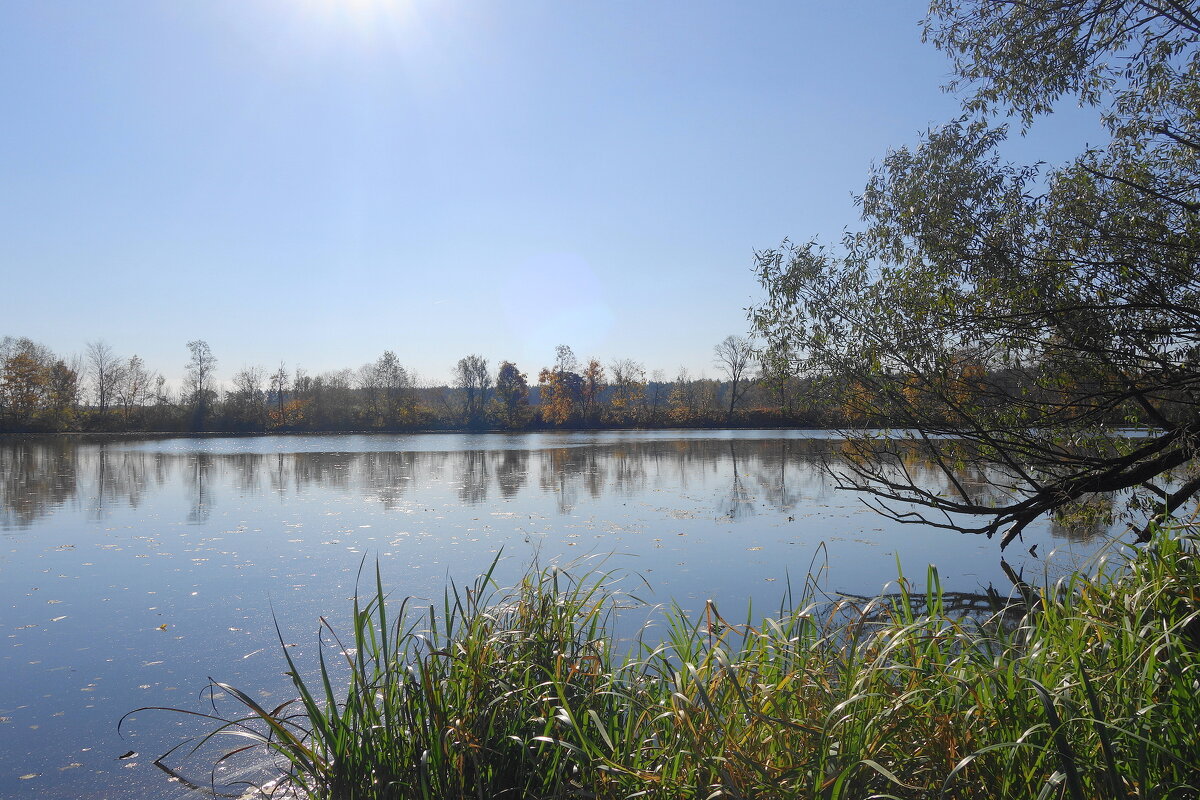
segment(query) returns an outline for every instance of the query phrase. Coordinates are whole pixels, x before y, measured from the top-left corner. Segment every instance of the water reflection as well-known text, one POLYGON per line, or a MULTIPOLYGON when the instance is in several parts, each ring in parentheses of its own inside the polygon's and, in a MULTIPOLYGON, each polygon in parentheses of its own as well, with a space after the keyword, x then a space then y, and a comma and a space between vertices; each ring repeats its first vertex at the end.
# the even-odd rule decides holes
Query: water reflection
MULTIPOLYGON (((213 483, 215 466, 213 455, 205 453, 197 453, 186 457, 187 464, 185 468, 184 483, 190 503, 187 521, 193 524, 202 524, 210 518, 214 501, 213 483)), ((231 472, 238 474, 236 459, 242 456, 230 456, 235 462, 227 466, 231 472)))
POLYGON ((74 462, 75 449, 66 442, 41 444, 19 441, 0 448, 0 524, 5 528, 25 528, 55 508, 77 497, 78 490, 76 480, 77 468, 74 462))
POLYGON ((257 453, 147 452, 110 445, 58 439, 0 443, 0 524, 7 529, 25 529, 63 505, 82 503, 90 520, 105 521, 115 505, 138 509, 147 494, 173 482, 183 487, 188 501, 187 522, 200 523, 210 519, 220 491, 232 491, 243 496, 276 495, 281 499, 316 488, 367 493, 387 508, 398 507, 414 487, 432 482, 450 482, 460 503, 477 507, 497 498, 511 499, 532 486, 554 496, 558 511, 569 514, 583 498, 597 499, 609 495, 629 497, 643 492, 668 475, 685 488, 698 477, 729 473, 732 481, 716 502, 722 513, 732 517, 753 513, 756 496, 776 509, 787 509, 800 500, 799 484, 828 492, 816 468, 830 444, 818 441, 646 441, 537 449, 469 449, 456 451, 338 452, 257 453))
MULTIPOLYGON (((418 488, 437 482, 452 488, 459 503, 470 507, 510 500, 529 490, 552 496, 558 514, 571 514, 583 500, 638 497, 668 482, 686 492, 694 483, 705 486, 715 518, 746 519, 766 509, 788 512, 803 504, 823 504, 836 489, 820 467, 825 460, 838 458, 839 442, 828 439, 723 440, 717 437, 706 439, 632 439, 536 448, 339 452, 262 452, 146 451, 118 443, 86 443, 63 438, 0 443, 0 528, 26 529, 57 509, 78 505, 93 522, 107 520, 115 507, 139 508, 149 494, 169 485, 181 486, 188 503, 184 521, 199 525, 211 519, 223 491, 245 497, 276 496, 281 502, 317 489, 365 496, 388 510, 401 507, 418 488)), ((1053 520, 1051 530, 1054 537, 1086 542, 1108 531, 1110 520, 1102 515, 1081 513, 1074 518, 1053 520)), ((947 485, 946 477, 933 465, 913 455, 905 455, 893 467, 936 491, 947 485)), ((958 480, 985 492, 986 475, 964 473, 958 480)))

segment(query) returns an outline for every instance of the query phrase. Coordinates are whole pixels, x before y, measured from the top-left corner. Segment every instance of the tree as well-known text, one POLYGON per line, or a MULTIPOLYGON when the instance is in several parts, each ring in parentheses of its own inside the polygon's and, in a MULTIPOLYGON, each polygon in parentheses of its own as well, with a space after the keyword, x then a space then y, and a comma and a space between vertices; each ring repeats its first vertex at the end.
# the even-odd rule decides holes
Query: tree
POLYGON ((156 373, 147 395, 147 400, 150 405, 147 424, 151 430, 163 430, 180 425, 177 414, 179 410, 172 392, 163 375, 156 373))
POLYGON ((133 409, 143 404, 152 385, 153 375, 146 369, 143 360, 135 354, 123 364, 118 372, 117 379, 113 388, 113 393, 117 401, 121 406, 123 427, 128 430, 133 409))
POLYGON ((87 343, 85 356, 92 382, 97 412, 102 424, 110 404, 123 377, 123 363, 110 346, 101 340, 87 343))
POLYGON ((692 379, 688 370, 681 366, 678 374, 671 386, 668 396, 669 410, 668 414, 675 423, 688 424, 694 421, 699 412, 701 403, 696 382, 692 379))
POLYGON ((577 359, 571 347, 561 344, 555 347, 556 358, 553 370, 560 373, 570 372, 575 370, 577 366, 577 359))
POLYGON ((43 404, 46 395, 49 376, 47 368, 32 353, 19 351, 6 358, 0 366, 0 394, 3 398, 4 405, 16 429, 22 429, 29 425, 43 404))
POLYGON ((282 427, 288 424, 285 412, 285 396, 289 383, 289 376, 285 364, 281 362, 278 369, 270 375, 269 392, 269 401, 273 404, 268 416, 269 427, 276 428, 282 427))
POLYGON ((263 388, 265 377, 264 371, 258 367, 245 367, 232 376, 232 387, 227 394, 225 416, 236 428, 257 431, 265 430, 267 422, 267 396, 263 388))
POLYGON ((406 370, 401 364, 393 351, 386 350, 374 364, 371 376, 373 388, 378 392, 380 413, 385 427, 393 427, 406 421, 411 404, 409 400, 410 378, 406 370))
POLYGON ((564 372, 552 369, 544 368, 539 372, 539 403, 543 421, 549 424, 560 426, 567 424, 576 416, 577 410, 582 402, 583 378, 575 372, 564 372))
POLYGON ((543 422, 559 426, 565 425, 573 419, 583 400, 583 378, 573 370, 577 367, 577 361, 571 347, 559 344, 556 348, 556 360, 553 368, 543 368, 539 374, 539 402, 543 422))
POLYGON ((612 393, 610 399, 614 422, 634 422, 637 410, 645 395, 646 390, 645 369, 642 364, 631 359, 614 359, 610 364, 612 393))
POLYGON ((39 419, 51 400, 52 379, 56 357, 48 348, 27 338, 6 337, 0 340, 0 427, 11 426, 17 429, 26 430, 44 425, 39 419))
POLYGON ((73 365, 69 365, 62 359, 56 359, 49 370, 47 393, 47 408, 49 412, 51 427, 59 431, 73 426, 79 399, 79 380, 78 359, 74 358, 73 365))
POLYGON ((964 2, 934 0, 925 35, 951 56, 956 77, 951 87, 964 93, 965 117, 926 134, 918 146, 892 151, 873 173, 860 200, 864 225, 835 252, 814 241, 758 253, 755 264, 767 298, 750 316, 772 350, 794 354, 793 368, 842 398, 851 387, 854 404, 872 423, 916 430, 909 442, 856 435, 850 440, 851 468, 840 476, 843 484, 876 493, 878 508, 896 519, 991 535, 1002 531, 1002 548, 1034 520, 1100 493, 1125 491, 1140 539, 1154 521, 1174 512, 1200 491, 1200 476, 1186 469, 1200 446, 1200 78, 1200 20, 1194 3, 1087 0, 964 2), (994 114, 1014 114, 1028 127, 1066 96, 1100 108, 1110 138, 1059 169, 1009 165, 998 154, 1007 133, 994 114), (943 469, 946 487, 919 486, 908 473, 905 459, 915 448, 943 469), (971 462, 985 487, 960 480, 954 466, 971 462), (925 512, 909 512, 892 501, 916 502, 925 512), (1139 428, 1140 437, 1123 436, 1126 427, 1139 428))
POLYGON ((193 430, 203 430, 205 423, 216 398, 214 386, 214 375, 217 362, 205 340, 194 340, 187 343, 190 354, 190 358, 186 367, 185 380, 186 393, 193 409, 192 426, 193 430))
POLYGON ((474 427, 482 424, 491 386, 491 379, 487 360, 480 355, 469 355, 459 360, 456 365, 455 376, 456 385, 464 392, 464 417, 468 424, 474 427))
POLYGON ((652 425, 657 425, 660 419, 662 406, 667 402, 669 391, 669 385, 666 380, 665 371, 656 368, 651 374, 650 379, 646 386, 645 393, 648 421, 652 425))
POLYGON ((771 350, 765 350, 758 353, 759 365, 759 383, 774 395, 780 416, 785 419, 792 416, 796 380, 791 368, 794 359, 787 353, 771 350))
MULTIPOLYGON (((323 372, 314 382, 321 389, 318 395, 320 403, 313 413, 314 421, 324 429, 345 430, 353 425, 354 388, 354 370, 346 368, 323 372)), ((410 421, 411 397, 407 385, 402 382, 395 391, 395 398, 391 403, 396 424, 410 421)), ((401 367, 400 372, 407 378, 408 372, 401 367)), ((393 391, 389 386, 387 391, 393 391)))
POLYGON ((502 361, 498 369, 495 392, 496 406, 496 416, 505 427, 518 428, 526 423, 529 390, 526 377, 512 362, 502 361))
POLYGON ((729 384, 729 404, 726 421, 732 421, 738 400, 741 394, 739 385, 752 358, 754 351, 752 343, 744 337, 729 335, 714 347, 714 364, 721 370, 729 384))
POLYGON ((585 367, 581 379, 580 397, 582 408, 582 417, 587 424, 595 424, 598 410, 598 403, 600 396, 606 387, 606 379, 604 367, 596 358, 591 358, 585 367))

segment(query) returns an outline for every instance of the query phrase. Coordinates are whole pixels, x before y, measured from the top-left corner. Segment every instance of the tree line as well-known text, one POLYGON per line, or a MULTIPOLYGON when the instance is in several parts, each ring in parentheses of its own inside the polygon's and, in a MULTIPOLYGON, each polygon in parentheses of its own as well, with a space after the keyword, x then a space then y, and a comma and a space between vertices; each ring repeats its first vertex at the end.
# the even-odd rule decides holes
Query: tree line
POLYGON ((713 363, 719 377, 694 376, 684 367, 672 377, 630 358, 580 360, 566 344, 556 348, 552 362, 532 376, 507 359, 494 364, 482 355, 470 354, 456 361, 450 385, 424 385, 391 349, 365 365, 311 374, 301 367, 242 367, 225 382, 217 380, 217 358, 205 340, 189 341, 183 379, 176 387, 138 356, 120 354, 102 340, 87 343, 82 353, 64 356, 31 339, 8 336, 0 339, 0 432, 247 432, 565 429, 631 427, 821 426, 849 422, 841 407, 826 398, 818 402, 808 390, 809 381, 772 369, 748 338, 730 335, 713 348, 713 363))

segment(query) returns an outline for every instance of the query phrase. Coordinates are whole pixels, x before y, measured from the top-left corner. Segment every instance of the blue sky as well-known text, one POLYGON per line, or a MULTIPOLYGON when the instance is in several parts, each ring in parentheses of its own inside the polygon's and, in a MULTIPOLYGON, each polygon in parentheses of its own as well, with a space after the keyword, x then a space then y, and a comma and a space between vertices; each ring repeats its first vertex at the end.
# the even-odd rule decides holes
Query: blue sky
MULTIPOLYGON (((858 219, 851 197, 889 147, 915 143, 921 130, 957 115, 957 100, 941 92, 949 63, 918 34, 924 4, 899 0, 822 3, 614 2, 403 0, 7 1, 0 5, 0 335, 29 336, 66 356, 101 338, 122 355, 138 354, 172 380, 182 373, 189 339, 207 339, 226 379, 241 366, 301 365, 311 372, 361 365, 391 348, 426 381, 445 381, 455 360, 469 353, 513 361, 531 373, 553 361, 555 344, 567 343, 582 357, 633 358, 673 376, 680 366, 713 375, 712 348, 724 335, 746 332, 745 308, 758 298, 751 253, 789 237, 835 240, 858 219)), ((1093 131, 1090 114, 1065 114, 1013 145, 1014 157, 1055 162, 1070 156, 1093 131)))

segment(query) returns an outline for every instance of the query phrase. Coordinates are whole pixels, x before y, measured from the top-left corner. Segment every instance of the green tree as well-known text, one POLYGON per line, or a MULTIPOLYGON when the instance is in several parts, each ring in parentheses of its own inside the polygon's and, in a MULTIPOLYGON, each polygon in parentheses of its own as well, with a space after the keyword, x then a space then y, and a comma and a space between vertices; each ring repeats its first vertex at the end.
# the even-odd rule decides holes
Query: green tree
POLYGON ((759 382, 773 396, 781 417, 786 419, 793 414, 797 381, 792 370, 792 360, 787 352, 767 350, 758 353, 759 367, 759 382))
POLYGON ((79 399, 79 375, 78 370, 61 359, 56 359, 49 370, 47 406, 51 427, 56 430, 70 429, 74 425, 79 399))
POLYGON ((503 361, 498 368, 495 391, 494 415, 502 426, 512 429, 524 426, 528 421, 528 401, 529 389, 526 376, 511 362, 503 361))
POLYGON ((1200 446, 1200 168, 1200 4, 1103 0, 967 1, 935 0, 925 26, 925 36, 951 56, 965 116, 926 135, 916 147, 895 149, 875 169, 860 199, 864 225, 835 250, 813 241, 758 253, 755 264, 767 298, 749 314, 773 352, 793 354, 791 368, 819 382, 829 397, 851 402, 867 423, 917 430, 910 442, 852 436, 852 467, 840 476, 844 484, 876 493, 879 509, 899 519, 1001 537, 1005 546, 1035 519, 1100 493, 1127 490, 1142 536, 1149 516, 1172 513, 1200 491, 1200 476, 1185 470, 1200 446), (1008 131, 996 116, 1015 115, 1025 127, 1066 99, 1098 107, 1109 139, 1058 169, 1007 164, 999 154, 1008 131), (905 458, 915 447, 944 468, 946 487, 921 486, 908 477, 905 458), (986 488, 959 479, 955 464, 973 463, 986 488), (915 514, 891 501, 914 502, 934 512, 915 514), (1117 430, 1132 425, 1145 434, 1132 439, 1117 430))

